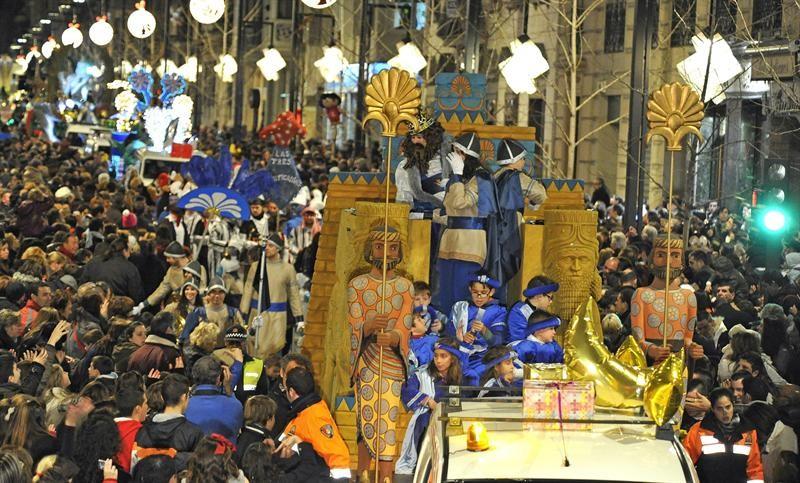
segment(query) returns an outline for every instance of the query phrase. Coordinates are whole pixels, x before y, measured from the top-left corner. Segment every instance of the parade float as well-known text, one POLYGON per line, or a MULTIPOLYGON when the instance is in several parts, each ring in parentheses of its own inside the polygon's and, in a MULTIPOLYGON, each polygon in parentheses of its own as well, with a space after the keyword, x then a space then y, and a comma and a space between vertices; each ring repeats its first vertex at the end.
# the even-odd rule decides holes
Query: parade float
MULTIPOLYGON (((632 336, 615 355, 605 349, 596 302, 602 289, 597 271, 598 242, 596 238, 597 212, 584 209, 583 180, 540 179, 547 192, 547 200, 535 210, 526 209, 521 230, 523 254, 518 276, 510 283, 506 303, 521 299, 523 283, 541 272, 561 285, 553 309, 565 321, 558 336, 565 350, 565 364, 556 368, 527 367, 524 394, 494 402, 472 399, 456 387, 450 388, 452 399, 438 405, 422 447, 414 481, 515 480, 531 478, 595 479, 590 469, 597 464, 594 448, 601 444, 616 446, 618 456, 608 461, 600 480, 633 481, 642 474, 622 467, 637 454, 644 455, 665 475, 663 481, 696 481, 696 475, 672 429, 685 389, 684 351, 673 353, 656 367, 647 367, 645 354, 632 336), (523 464, 501 463, 501 453, 513 459, 513 455, 530 454, 523 464), (546 460, 550 469, 537 474, 546 460), (486 467, 485 475, 474 470, 486 467)), ((394 269, 406 279, 428 281, 431 273, 432 220, 410 216, 410 204, 393 202, 397 189, 391 176, 397 169, 398 136, 406 129, 399 119, 414 118, 414 103, 387 97, 372 100, 372 118, 381 122, 388 162, 383 173, 332 173, 312 286, 304 349, 312 359, 323 397, 335 408, 335 419, 350 448, 354 468, 357 458, 358 408, 351 383, 352 345, 348 317, 353 309, 346 290, 353 276, 369 270, 363 246, 377 226, 401 241, 402 258, 394 269)), ((480 158, 492 161, 501 138, 519 139, 533 152, 534 129, 488 125, 480 74, 444 74, 437 77, 436 115, 450 140, 467 130, 481 134, 480 158)), ((663 136, 674 149, 686 135, 696 133, 698 99, 683 85, 662 88, 650 103, 650 118, 654 134, 663 136)), ((391 438, 401 442, 410 414, 400 410, 391 416, 397 430, 391 438)), ((373 78, 372 85, 388 87, 389 73, 373 78)), ((674 241, 666 243, 667 256, 674 241)), ((667 305, 661 314, 675 310, 667 305)), ((528 172, 537 174, 530 162, 528 172)))

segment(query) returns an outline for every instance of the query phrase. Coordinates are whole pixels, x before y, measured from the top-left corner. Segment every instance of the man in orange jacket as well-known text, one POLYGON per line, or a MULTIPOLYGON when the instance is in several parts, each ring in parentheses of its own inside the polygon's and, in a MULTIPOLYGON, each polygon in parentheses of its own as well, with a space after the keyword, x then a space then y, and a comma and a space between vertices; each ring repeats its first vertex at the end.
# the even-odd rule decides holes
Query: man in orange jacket
POLYGON ((764 483, 764 478, 760 452, 758 444, 756 431, 747 420, 734 413, 733 394, 728 388, 717 388, 710 393, 712 412, 690 429, 684 441, 684 446, 696 467, 701 482, 708 483, 764 483))
POLYGON ((313 376, 310 372, 303 368, 298 367, 291 370, 286 377, 287 395, 292 407, 289 417, 290 421, 281 436, 281 445, 275 450, 283 457, 289 457, 300 443, 310 443, 314 450, 326 463, 330 471, 330 475, 334 480, 350 478, 350 454, 326 403, 315 392, 313 376))

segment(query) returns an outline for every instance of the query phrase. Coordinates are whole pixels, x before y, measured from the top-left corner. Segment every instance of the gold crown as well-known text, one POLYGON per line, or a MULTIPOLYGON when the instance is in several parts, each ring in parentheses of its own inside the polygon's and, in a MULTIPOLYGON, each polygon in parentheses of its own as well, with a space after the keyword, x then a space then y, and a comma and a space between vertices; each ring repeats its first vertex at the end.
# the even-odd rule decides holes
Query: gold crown
POLYGON ((429 116, 424 112, 420 112, 418 116, 418 127, 415 129, 411 123, 409 123, 409 134, 413 135, 422 133, 436 122, 435 118, 433 116, 429 116))

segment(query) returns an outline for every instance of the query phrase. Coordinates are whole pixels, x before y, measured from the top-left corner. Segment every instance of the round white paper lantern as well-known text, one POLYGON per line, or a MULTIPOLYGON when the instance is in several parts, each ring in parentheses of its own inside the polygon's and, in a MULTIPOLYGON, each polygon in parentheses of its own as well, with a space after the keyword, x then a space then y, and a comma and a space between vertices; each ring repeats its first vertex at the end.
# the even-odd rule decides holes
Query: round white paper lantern
POLYGON ((47 41, 42 44, 41 51, 42 55, 47 59, 51 57, 55 49, 59 47, 59 45, 51 35, 47 41))
POLYGON ((225 0, 191 0, 189 4, 189 9, 192 16, 195 20, 202 24, 212 24, 221 18, 225 11, 225 0))
POLYGON ((71 46, 75 48, 79 47, 83 41, 83 35, 79 28, 79 24, 75 23, 76 24, 70 23, 68 28, 62 33, 61 39, 64 46, 71 46))
POLYGON ((317 9, 323 9, 332 6, 337 0, 302 0, 302 3, 312 8, 317 9))
POLYGON ((136 4, 136 10, 129 15, 127 22, 127 27, 130 33, 135 37, 140 39, 144 39, 150 36, 155 31, 156 25, 156 20, 152 13, 151 13, 145 9, 145 2, 141 1, 136 4))
POLYGON ((112 26, 107 21, 105 17, 98 17, 96 22, 89 28, 89 37, 93 43, 99 46, 104 46, 110 43, 113 38, 114 31, 112 26))

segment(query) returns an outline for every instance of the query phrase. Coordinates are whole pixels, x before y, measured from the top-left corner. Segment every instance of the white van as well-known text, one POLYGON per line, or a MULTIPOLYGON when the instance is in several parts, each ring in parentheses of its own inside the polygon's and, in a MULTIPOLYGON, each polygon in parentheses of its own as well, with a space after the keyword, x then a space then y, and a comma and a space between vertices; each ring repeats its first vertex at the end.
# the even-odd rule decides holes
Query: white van
POLYGON ((656 427, 649 418, 622 412, 597 410, 590 430, 523 430, 523 414, 521 397, 497 399, 463 399, 452 408, 449 400, 437 405, 420 449, 413 483, 464 482, 554 482, 569 481, 592 482, 699 482, 694 466, 682 445, 671 431, 656 437, 656 427), (481 422, 487 430, 490 449, 480 452, 467 451, 467 434, 469 426, 477 421, 481 422))

